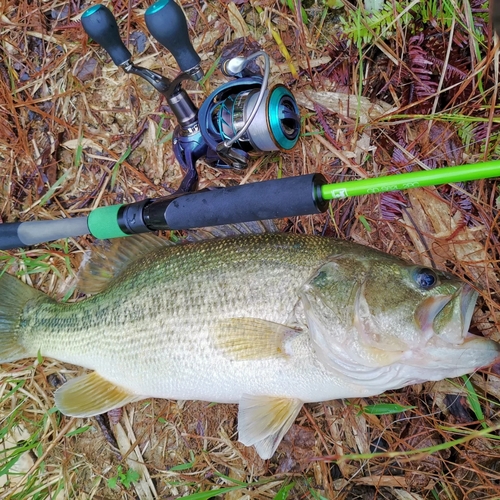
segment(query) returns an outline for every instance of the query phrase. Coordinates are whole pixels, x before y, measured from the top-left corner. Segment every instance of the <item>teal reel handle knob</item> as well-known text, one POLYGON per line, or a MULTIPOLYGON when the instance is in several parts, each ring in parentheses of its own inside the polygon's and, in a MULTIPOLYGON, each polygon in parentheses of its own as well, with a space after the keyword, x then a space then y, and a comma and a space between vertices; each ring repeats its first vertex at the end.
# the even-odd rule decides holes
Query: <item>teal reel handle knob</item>
POLYGON ((82 25, 86 33, 97 43, 105 49, 112 59, 114 63, 118 66, 122 65, 131 59, 131 54, 121 40, 117 24, 115 18, 109 9, 103 5, 99 4, 91 7, 84 12, 81 18, 82 25))
POLYGON ((194 49, 189 38, 187 23, 182 9, 172 0, 159 0, 145 11, 145 19, 147 27, 151 34, 157 41, 171 52, 182 71, 192 75, 195 80, 199 80, 204 76, 199 66, 200 58, 194 49))

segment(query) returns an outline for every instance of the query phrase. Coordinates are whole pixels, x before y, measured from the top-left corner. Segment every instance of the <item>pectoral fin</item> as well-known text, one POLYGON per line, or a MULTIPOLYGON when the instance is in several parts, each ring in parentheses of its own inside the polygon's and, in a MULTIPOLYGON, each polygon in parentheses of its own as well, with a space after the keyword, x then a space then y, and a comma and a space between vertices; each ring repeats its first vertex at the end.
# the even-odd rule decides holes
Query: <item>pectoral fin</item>
POLYGON ((256 318, 232 318, 221 321, 217 326, 215 334, 215 340, 217 347, 221 349, 226 357, 235 360, 245 360, 262 359, 274 357, 288 357, 285 342, 289 339, 301 333, 301 332, 287 326, 256 318))
POLYGON ((240 401, 238 417, 238 433, 239 441, 248 446, 254 445, 260 457, 264 459, 271 458, 285 434, 291 426, 298 414, 303 404, 299 399, 292 399, 247 395, 243 395, 240 401))
POLYGON ((103 378, 95 372, 75 378, 66 383, 55 392, 55 401, 58 408, 63 414, 76 417, 88 417, 104 413, 112 409, 120 407, 126 404, 143 398, 111 383, 103 378))

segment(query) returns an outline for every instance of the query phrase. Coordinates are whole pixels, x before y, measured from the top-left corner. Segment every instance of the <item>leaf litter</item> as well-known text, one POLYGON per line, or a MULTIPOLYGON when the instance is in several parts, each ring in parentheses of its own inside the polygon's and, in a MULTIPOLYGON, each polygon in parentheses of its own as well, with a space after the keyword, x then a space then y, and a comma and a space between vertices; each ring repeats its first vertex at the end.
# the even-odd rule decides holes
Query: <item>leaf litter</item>
MULTIPOLYGON (((266 462, 235 440, 236 406, 191 401, 148 400, 128 406, 109 424, 119 449, 109 442, 96 421, 64 418, 53 408, 54 377, 73 377, 82 369, 39 358, 5 365, 0 373, 0 498, 100 499, 209 497, 222 493, 218 498, 459 499, 500 498, 499 437, 500 368, 473 373, 467 386, 462 379, 417 385, 367 400, 336 401, 306 405, 272 459, 266 462), (363 408, 384 405, 402 412, 372 412, 363 408)), ((200 165, 201 189, 321 171, 332 182, 500 158, 500 124, 498 120, 498 46, 487 23, 487 4, 481 0, 401 3, 391 0, 369 13, 346 2, 303 3, 298 15, 293 2, 241 0, 234 2, 182 2, 194 44, 207 70, 225 50, 241 53, 260 46, 272 56, 271 84, 288 84, 302 106, 303 136, 295 150, 259 159, 246 175, 200 165)), ((79 0, 63 3, 53 0, 41 3, 23 0, 0 6, 0 222, 82 216, 96 207, 169 194, 178 184, 182 175, 168 139, 175 122, 161 98, 148 84, 117 69, 103 50, 87 39, 77 18, 90 3, 79 0)), ((499 341, 500 314, 498 185, 494 179, 456 185, 333 201, 328 213, 281 221, 282 230, 330 235, 356 241, 422 264, 444 268, 470 282, 481 293, 472 323, 473 331, 499 341)), ((59 299, 77 300, 65 291, 93 238, 87 236, 0 254, 3 268, 59 299)), ((143 13, 151 2, 117 0, 110 4, 137 63, 173 78, 178 71, 172 56, 144 32, 143 13)), ((216 69, 204 88, 187 87, 197 105, 226 78, 216 69)))

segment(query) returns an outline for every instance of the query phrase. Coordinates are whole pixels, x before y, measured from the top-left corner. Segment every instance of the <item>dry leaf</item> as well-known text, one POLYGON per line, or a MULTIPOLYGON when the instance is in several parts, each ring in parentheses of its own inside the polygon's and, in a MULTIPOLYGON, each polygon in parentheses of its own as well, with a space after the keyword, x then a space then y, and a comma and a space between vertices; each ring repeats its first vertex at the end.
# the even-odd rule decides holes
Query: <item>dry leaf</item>
POLYGON ((101 146, 90 139, 82 138, 74 139, 66 141, 61 145, 67 149, 76 150, 79 146, 82 148, 92 148, 102 152, 103 148, 101 146))
MULTIPOLYGON (((462 215, 458 210, 453 213, 449 203, 440 198, 434 188, 412 190, 408 192, 412 207, 407 210, 431 249, 437 265, 441 265, 447 260, 461 263, 468 274, 476 280, 481 287, 486 287, 488 282, 495 283, 497 279, 490 264, 484 246, 480 243, 482 239, 483 226, 471 228, 461 224, 462 215)), ((423 249, 423 245, 419 238, 409 230, 410 235, 416 247, 422 250, 422 259, 426 265, 430 265, 423 249)))
POLYGON ((329 111, 347 116, 353 119, 359 119, 361 124, 366 124, 393 110, 393 107, 381 101, 373 103, 365 97, 358 97, 357 95, 335 92, 317 92, 309 90, 302 93, 298 91, 295 95, 298 104, 311 110, 314 110, 314 103, 321 105, 329 111))
POLYGON ((232 2, 229 2, 227 9, 230 24, 233 29, 235 33, 235 38, 245 37, 249 36, 250 33, 246 24, 236 5, 232 2))

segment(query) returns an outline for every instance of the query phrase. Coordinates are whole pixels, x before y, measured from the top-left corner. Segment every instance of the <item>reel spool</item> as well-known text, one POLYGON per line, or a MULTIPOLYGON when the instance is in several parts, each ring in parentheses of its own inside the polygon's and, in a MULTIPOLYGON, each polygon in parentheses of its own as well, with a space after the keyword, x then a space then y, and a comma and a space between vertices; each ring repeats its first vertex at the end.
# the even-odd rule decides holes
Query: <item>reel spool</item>
POLYGON ((261 77, 248 77, 235 80, 221 86, 208 97, 200 108, 198 116, 200 131, 222 162, 235 169, 243 169, 247 167, 249 157, 265 152, 292 149, 297 143, 300 132, 300 113, 293 94, 283 85, 277 85, 271 89, 263 88, 264 83, 261 77), (251 115, 257 104, 257 110, 252 119, 251 115), (258 102, 261 92, 262 96, 260 104, 258 102), (246 130, 240 134, 246 125, 246 130))

